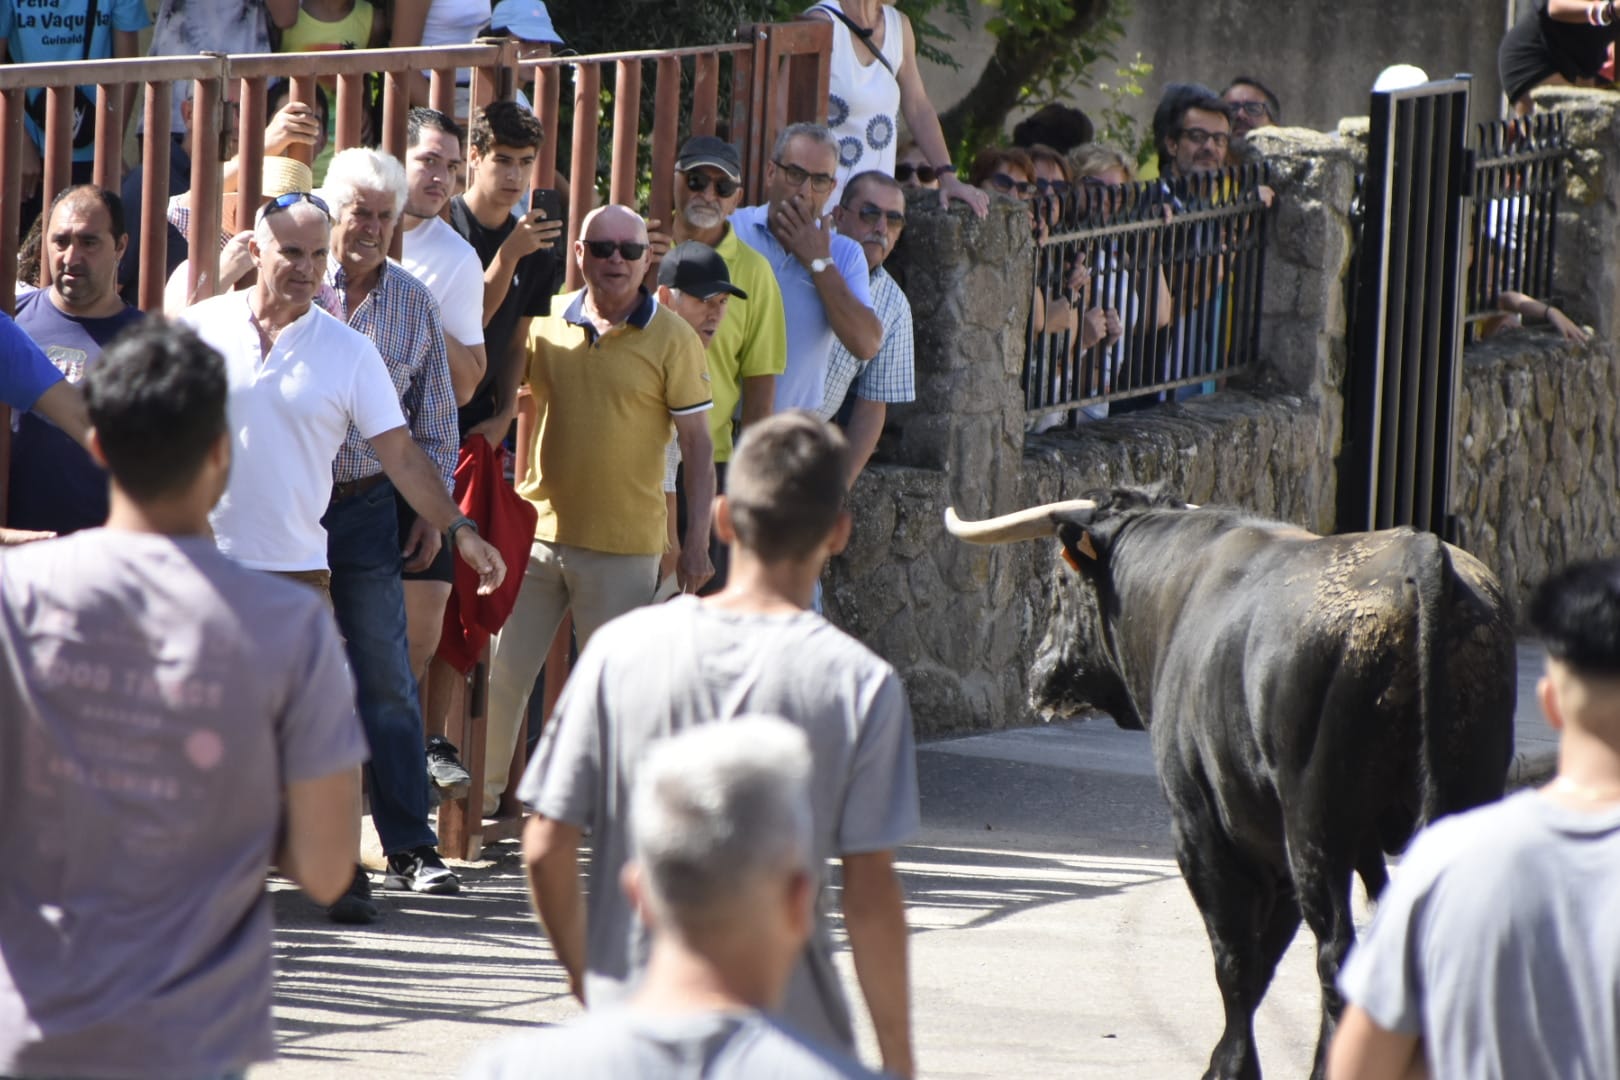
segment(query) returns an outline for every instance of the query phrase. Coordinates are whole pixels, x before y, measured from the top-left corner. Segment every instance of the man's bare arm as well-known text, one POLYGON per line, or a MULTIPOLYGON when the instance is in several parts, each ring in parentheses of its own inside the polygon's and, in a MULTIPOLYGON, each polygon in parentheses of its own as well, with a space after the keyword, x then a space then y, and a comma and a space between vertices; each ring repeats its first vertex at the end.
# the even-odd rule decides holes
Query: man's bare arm
POLYGON ((1328 1080, 1427 1080, 1429 1073, 1420 1037, 1389 1031, 1381 1027, 1359 1006, 1352 1004, 1346 1006, 1329 1052, 1327 1074, 1328 1080))
POLYGON ((352 768, 312 780, 289 783, 286 788, 284 833, 276 857, 277 868, 319 904, 329 905, 342 896, 354 877, 355 857, 360 845, 359 826, 361 812, 359 768, 352 768))
POLYGON ((908 943, 903 891, 893 866, 893 852, 885 851, 844 855, 842 906, 856 974, 872 1020, 885 1072, 907 1079, 915 1074, 912 1044, 909 996, 908 943))
POLYGON ((869 460, 881 436, 886 416, 886 402, 872 401, 857 396, 854 402, 846 435, 849 451, 846 463, 846 489, 852 489, 860 474, 869 460))
POLYGON ((466 404, 475 392, 487 369, 487 352, 484 344, 464 345, 446 332, 445 340, 453 391, 458 406, 466 404))
POLYGON ((486 420, 470 429, 467 435, 480 434, 493 446, 500 442, 516 418, 518 392, 527 379, 529 366, 528 343, 531 318, 520 318, 507 347, 505 367, 499 372, 494 387, 495 393, 494 412, 490 419, 486 420))
POLYGON ((774 395, 777 375, 760 375, 758 376, 744 376, 741 381, 742 398, 741 403, 741 428, 745 430, 750 425, 769 417, 774 412, 774 395))
POLYGON ((47 389, 36 399, 32 410, 45 417, 88 450, 87 437, 90 423, 82 395, 74 384, 60 380, 47 389))
POLYGON ((687 524, 677 568, 683 591, 695 593, 713 576, 713 567, 708 555, 712 509, 716 486, 712 444, 706 412, 673 417, 685 475, 687 524))
POLYGON ((578 864, 581 829, 537 814, 529 818, 523 834, 523 854, 532 902, 538 919, 567 975, 571 992, 584 1005, 586 921, 578 864))
POLYGON ((839 269, 835 266, 813 275, 818 294, 826 312, 828 322, 838 339, 859 361, 871 360, 881 348, 883 337, 883 326, 877 315, 852 292, 839 269))

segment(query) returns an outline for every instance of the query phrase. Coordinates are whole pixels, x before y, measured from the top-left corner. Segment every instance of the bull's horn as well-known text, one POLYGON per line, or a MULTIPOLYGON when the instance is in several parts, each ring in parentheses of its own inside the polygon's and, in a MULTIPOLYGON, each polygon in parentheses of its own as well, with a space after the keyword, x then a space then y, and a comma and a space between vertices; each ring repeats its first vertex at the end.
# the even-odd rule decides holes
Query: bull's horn
POLYGON ((1053 518, 1058 514, 1097 509, 1093 500, 1078 499, 1048 504, 981 521, 965 522, 958 517, 953 507, 948 507, 945 512, 945 526, 953 536, 968 542, 980 544, 997 544, 1052 536, 1055 530, 1053 518))

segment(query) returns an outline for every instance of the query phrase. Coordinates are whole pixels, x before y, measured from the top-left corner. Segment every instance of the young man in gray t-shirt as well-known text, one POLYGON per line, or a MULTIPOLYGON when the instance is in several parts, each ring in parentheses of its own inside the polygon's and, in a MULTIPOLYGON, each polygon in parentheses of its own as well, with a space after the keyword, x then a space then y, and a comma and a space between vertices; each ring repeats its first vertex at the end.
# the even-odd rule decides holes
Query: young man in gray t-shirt
POLYGON ((357 836, 358 772, 367 750, 334 621, 316 591, 242 568, 218 552, 208 531, 208 515, 225 485, 230 463, 226 378, 221 358, 189 331, 154 319, 114 341, 82 382, 92 426, 91 448, 112 476, 107 526, 0 552, 0 907, 0 1075, 145 1078, 222 1076, 273 1057, 271 921, 264 870, 273 863, 320 903, 334 901, 349 883, 357 836))
POLYGON ((469 1080, 535 1080, 547 1076, 608 1080, 877 1080, 874 1075, 843 1051, 813 1044, 759 1010, 776 1006, 810 932, 817 875, 814 871, 809 744, 802 730, 780 719, 759 717, 696 726, 654 745, 638 764, 629 810, 631 860, 623 871, 622 890, 651 938, 651 952, 637 989, 622 1005, 599 1008, 565 1025, 502 1042, 485 1053, 468 1073, 469 1080))
MULTIPOLYGON (((537 813, 525 830, 525 852, 536 909, 577 996, 593 1008, 620 999, 646 962, 647 938, 616 883, 627 856, 630 816, 626 803, 638 764, 650 743, 692 726, 756 714, 781 716, 804 730, 811 747, 816 866, 835 856, 842 860, 844 923, 886 1071, 903 1077, 913 1074, 904 900, 893 866, 893 849, 913 835, 920 819, 910 710, 899 678, 887 663, 807 609, 824 562, 847 542, 851 521, 843 506, 844 440, 833 429, 803 411, 774 416, 748 430, 732 461, 727 494, 716 501, 715 527, 732 548, 732 574, 724 591, 707 598, 686 597, 633 612, 603 626, 584 651, 518 792, 537 813), (588 908, 580 904, 577 852, 586 828, 592 843, 588 908)), ((825 913, 819 905, 813 934, 792 974, 781 1015, 812 1039, 853 1049, 852 1024, 834 965, 825 913)))
POLYGON ((1346 1080, 1422 1075, 1469 1080, 1607 1080, 1620 1076, 1620 827, 1620 559, 1571 567, 1543 584, 1531 602, 1530 621, 1545 642, 1549 660, 1537 690, 1546 719, 1561 735, 1558 774, 1546 786, 1439 822, 1418 836, 1385 895, 1369 931, 1341 971, 1340 986, 1348 1003, 1330 1051, 1329 1077, 1346 1080))

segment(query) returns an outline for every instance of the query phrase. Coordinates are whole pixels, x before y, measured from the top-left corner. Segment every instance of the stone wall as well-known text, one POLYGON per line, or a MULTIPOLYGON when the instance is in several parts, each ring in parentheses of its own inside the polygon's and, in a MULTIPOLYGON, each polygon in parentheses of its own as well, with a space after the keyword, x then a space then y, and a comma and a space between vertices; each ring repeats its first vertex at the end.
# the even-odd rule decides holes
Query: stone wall
MULTIPOLYGON (((982 549, 957 542, 942 529, 946 506, 975 519, 1108 486, 1161 484, 1188 501, 1238 506, 1322 532, 1333 532, 1346 368, 1345 278, 1350 258, 1348 216, 1355 167, 1350 147, 1336 137, 1283 129, 1256 138, 1272 166, 1278 204, 1269 230, 1259 368, 1212 396, 1026 439, 1019 380, 1033 253, 1022 210, 1001 204, 984 223, 939 210, 931 197, 913 201, 907 231, 890 263, 912 300, 917 333, 918 403, 892 410, 894 426, 851 496, 856 528, 849 549, 829 570, 826 600, 829 615, 894 663, 906 680, 921 735, 1028 724, 1027 669, 1043 633, 1056 563, 1053 545, 1034 542, 982 549)), ((1535 582, 1567 560, 1620 551, 1619 371, 1613 347, 1564 345, 1542 328, 1514 332, 1467 351, 1457 416, 1459 441, 1452 497, 1463 544, 1497 572, 1521 611, 1535 582)), ((1565 309, 1609 339, 1620 286, 1620 95, 1566 92, 1579 154, 1561 224, 1557 278, 1565 309)))

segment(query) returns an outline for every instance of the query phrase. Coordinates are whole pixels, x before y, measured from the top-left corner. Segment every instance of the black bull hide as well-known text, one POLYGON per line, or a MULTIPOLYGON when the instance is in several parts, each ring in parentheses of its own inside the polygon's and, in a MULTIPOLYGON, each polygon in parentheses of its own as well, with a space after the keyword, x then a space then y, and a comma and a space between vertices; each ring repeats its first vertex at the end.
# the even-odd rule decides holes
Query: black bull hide
POLYGON ((1313 1077, 1322 1076, 1327 1043, 1342 1007, 1335 978, 1354 937, 1350 893, 1356 871, 1374 898, 1387 880, 1383 854, 1399 852, 1422 823, 1501 797, 1511 756, 1516 670, 1513 624, 1499 585, 1487 569, 1467 553, 1411 529, 1325 537, 1222 509, 1193 509, 1131 491, 1096 494, 1097 510, 1059 515, 1053 523, 1074 573, 1061 572, 1049 627, 1033 672, 1034 705, 1062 715, 1095 704, 1123 726, 1148 729, 1161 785, 1171 807, 1177 860, 1208 929, 1227 1022, 1205 1077, 1259 1077, 1252 1016, 1302 918, 1316 935, 1323 1011, 1313 1077))

